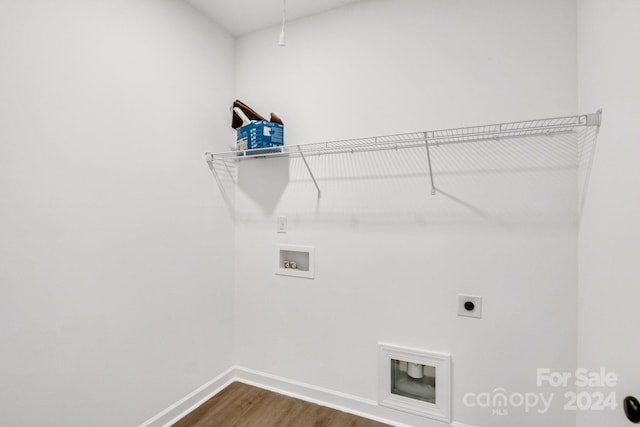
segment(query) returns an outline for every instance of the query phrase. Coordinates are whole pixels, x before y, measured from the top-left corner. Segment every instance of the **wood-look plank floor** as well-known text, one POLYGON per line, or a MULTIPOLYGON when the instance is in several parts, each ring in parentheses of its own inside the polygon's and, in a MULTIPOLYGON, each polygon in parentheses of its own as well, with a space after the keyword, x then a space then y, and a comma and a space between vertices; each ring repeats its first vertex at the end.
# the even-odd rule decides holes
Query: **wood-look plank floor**
POLYGON ((384 424, 304 401, 265 390, 238 382, 234 382, 175 424, 174 427, 391 427, 384 424))

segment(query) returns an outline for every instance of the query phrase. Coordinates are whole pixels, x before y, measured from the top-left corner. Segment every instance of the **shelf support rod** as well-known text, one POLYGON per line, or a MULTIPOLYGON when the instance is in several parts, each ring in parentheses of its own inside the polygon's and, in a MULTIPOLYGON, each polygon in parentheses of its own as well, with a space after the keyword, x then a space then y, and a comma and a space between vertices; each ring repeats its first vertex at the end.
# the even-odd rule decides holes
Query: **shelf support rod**
POLYGON ((321 191, 313 174, 303 153, 300 147, 298 145, 298 150, 305 165, 317 190, 318 195, 318 199, 321 198, 321 191))
POLYGON ((424 131, 424 138, 427 156, 428 166, 430 179, 431 189, 431 195, 435 195, 436 193, 436 189, 434 183, 430 153, 429 145, 428 140, 428 133, 424 131))

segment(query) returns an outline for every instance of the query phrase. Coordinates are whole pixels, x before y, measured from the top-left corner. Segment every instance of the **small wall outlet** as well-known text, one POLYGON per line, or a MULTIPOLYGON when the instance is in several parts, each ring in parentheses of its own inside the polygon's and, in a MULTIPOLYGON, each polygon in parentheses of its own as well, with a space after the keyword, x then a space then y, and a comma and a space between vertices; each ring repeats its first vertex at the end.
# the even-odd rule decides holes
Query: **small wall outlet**
POLYGON ((277 233, 286 233, 287 231, 287 218, 285 217, 278 217, 277 222, 277 233))
POLYGON ((458 315, 467 317, 482 318, 482 297, 458 294, 458 315))

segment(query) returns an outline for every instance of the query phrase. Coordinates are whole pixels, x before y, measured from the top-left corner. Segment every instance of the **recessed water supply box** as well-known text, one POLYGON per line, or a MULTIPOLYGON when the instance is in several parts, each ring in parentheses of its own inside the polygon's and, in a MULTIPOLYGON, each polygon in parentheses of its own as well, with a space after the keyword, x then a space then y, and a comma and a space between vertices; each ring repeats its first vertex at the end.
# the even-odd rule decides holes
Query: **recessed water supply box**
POLYGON ((313 279, 315 274, 315 247, 311 246, 305 246, 280 244, 276 246, 276 266, 275 273, 279 275, 283 275, 313 279))
POLYGON ((430 352, 379 343, 379 405, 449 423, 451 419, 451 359, 449 354, 430 352))

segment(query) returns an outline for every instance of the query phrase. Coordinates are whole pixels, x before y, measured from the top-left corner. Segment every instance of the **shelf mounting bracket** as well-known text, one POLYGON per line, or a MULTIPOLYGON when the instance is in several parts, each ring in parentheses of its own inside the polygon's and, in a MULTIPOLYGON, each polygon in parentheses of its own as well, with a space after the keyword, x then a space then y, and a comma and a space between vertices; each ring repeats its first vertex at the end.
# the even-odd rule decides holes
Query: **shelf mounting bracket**
POLYGON ((600 109, 593 113, 586 115, 586 125, 589 126, 598 126, 598 128, 601 124, 602 109, 600 109))
POLYGON ((428 139, 428 132, 424 132, 424 138, 427 156, 428 167, 430 179, 431 189, 431 195, 435 195, 436 193, 436 189, 434 183, 432 168, 431 160, 430 155, 430 151, 428 139))
POLYGON ((304 155, 304 154, 299 146, 298 145, 298 150, 303 161, 308 171, 315 186, 317 190, 317 195, 318 199, 321 198, 321 191, 313 174, 304 155))

